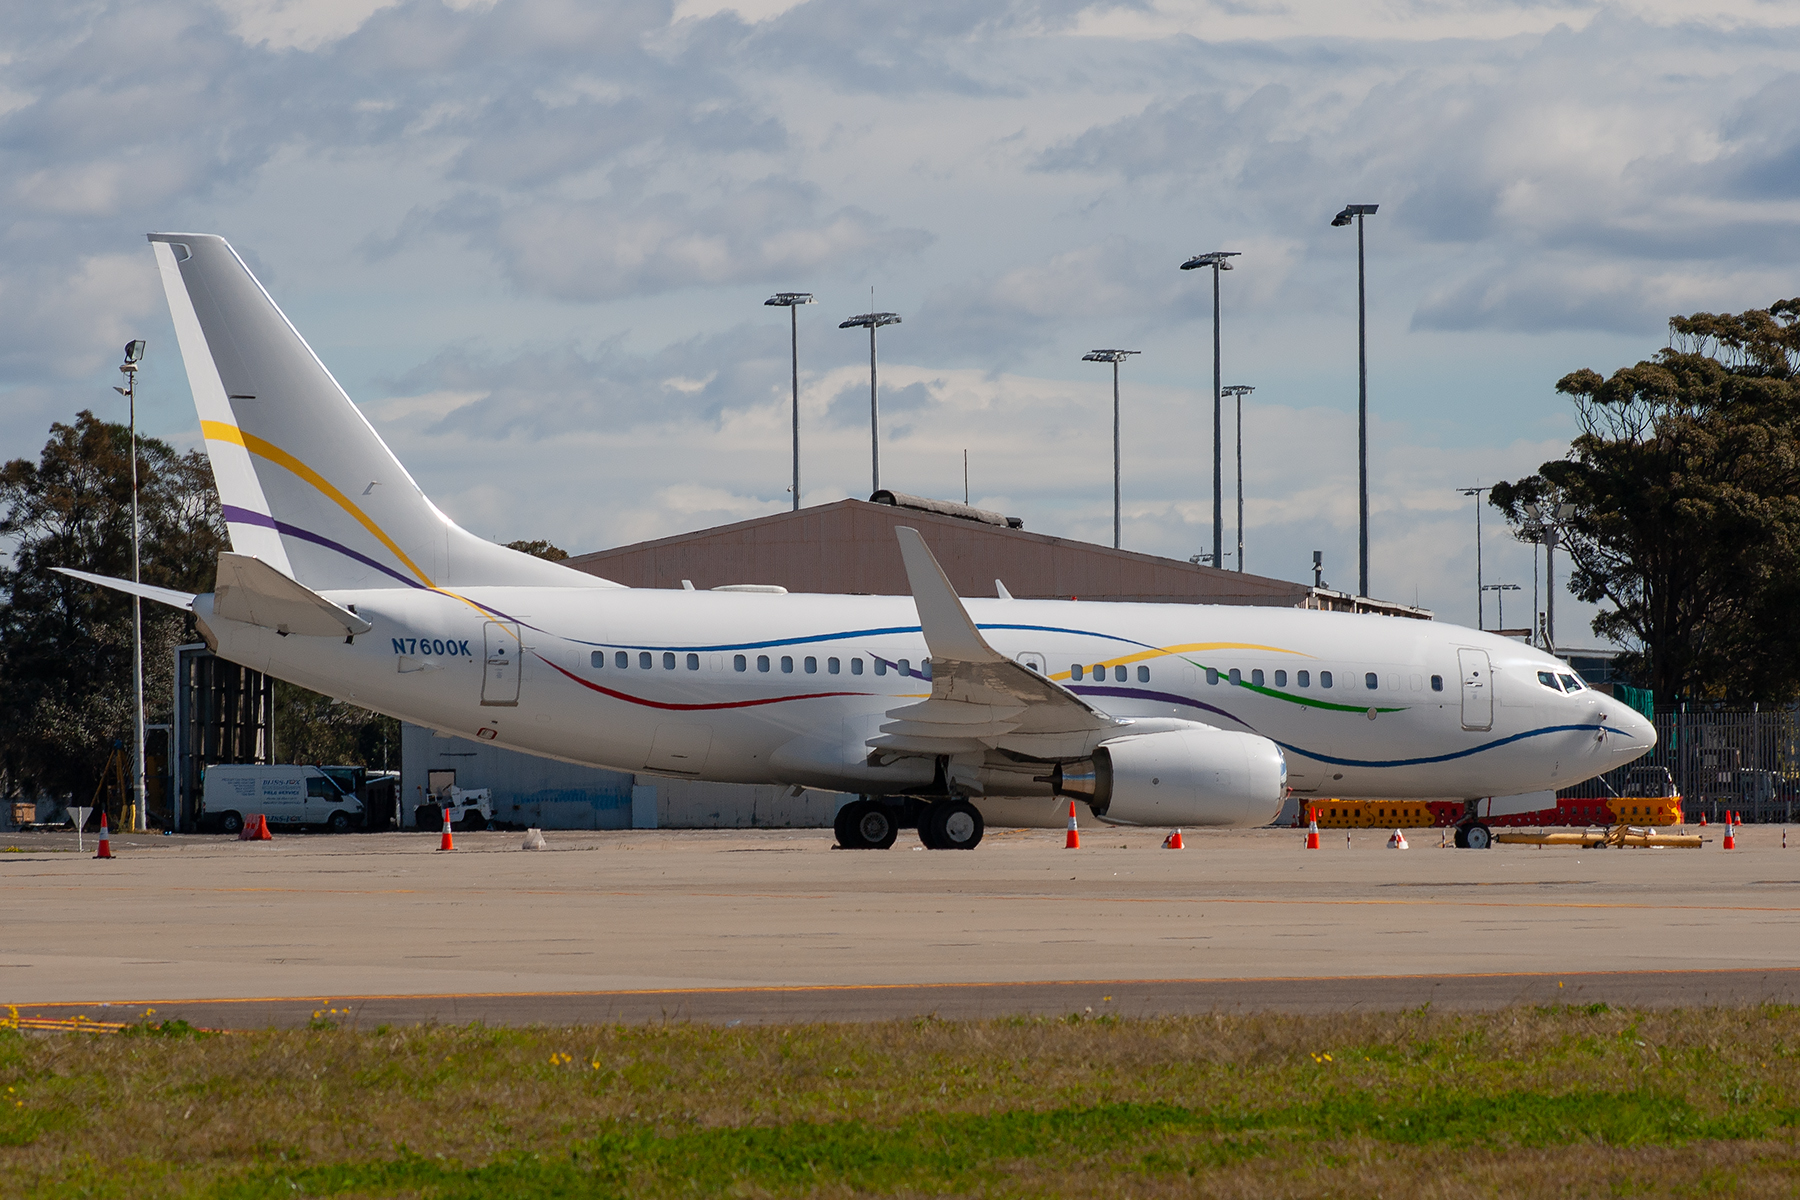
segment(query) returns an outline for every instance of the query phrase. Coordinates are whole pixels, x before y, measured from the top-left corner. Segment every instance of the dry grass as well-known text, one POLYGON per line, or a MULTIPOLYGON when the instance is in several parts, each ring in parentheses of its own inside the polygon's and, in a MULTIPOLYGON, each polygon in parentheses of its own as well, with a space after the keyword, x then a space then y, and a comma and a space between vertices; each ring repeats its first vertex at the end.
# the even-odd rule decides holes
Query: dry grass
POLYGON ((0 1035, 0 1196, 862 1194, 1373 1195, 1800 1195, 1800 1009, 1632 1013, 1593 1008, 1460 1016, 1433 1014, 875 1024, 762 1028, 668 1027, 321 1029, 212 1037, 0 1035))

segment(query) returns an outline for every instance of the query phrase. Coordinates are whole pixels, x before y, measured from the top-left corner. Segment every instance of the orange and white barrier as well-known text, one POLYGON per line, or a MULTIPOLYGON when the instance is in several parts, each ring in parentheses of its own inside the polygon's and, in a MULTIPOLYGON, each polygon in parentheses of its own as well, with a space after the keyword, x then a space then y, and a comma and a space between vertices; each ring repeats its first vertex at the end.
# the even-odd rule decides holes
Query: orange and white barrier
POLYGON ((1389 849, 1405 850, 1410 848, 1402 830, 1396 828, 1386 844, 1389 849))
POLYGON ((1162 848, 1167 849, 1180 850, 1185 848, 1180 829, 1176 828, 1171 834, 1166 837, 1162 848))

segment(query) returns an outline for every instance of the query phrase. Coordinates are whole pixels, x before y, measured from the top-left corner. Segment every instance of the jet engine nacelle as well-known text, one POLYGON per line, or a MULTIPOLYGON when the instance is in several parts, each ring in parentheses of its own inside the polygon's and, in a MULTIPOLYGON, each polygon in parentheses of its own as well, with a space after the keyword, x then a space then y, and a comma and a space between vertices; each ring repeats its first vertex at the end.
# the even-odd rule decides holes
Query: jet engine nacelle
POLYGON ((1057 793, 1085 798, 1097 816, 1111 823, 1148 826, 1253 827, 1265 825, 1275 818, 1285 797, 1287 770, 1282 750, 1268 738, 1245 733, 1210 730, 1173 730, 1113 740, 1097 748, 1090 763, 1061 767, 1054 777, 1057 793))

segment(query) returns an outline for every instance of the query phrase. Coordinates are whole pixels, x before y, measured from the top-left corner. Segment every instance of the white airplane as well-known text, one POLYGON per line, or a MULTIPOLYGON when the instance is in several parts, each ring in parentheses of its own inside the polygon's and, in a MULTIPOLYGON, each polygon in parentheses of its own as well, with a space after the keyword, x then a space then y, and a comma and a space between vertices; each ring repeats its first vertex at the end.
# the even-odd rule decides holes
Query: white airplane
POLYGON ((1654 727, 1634 710, 1584 686, 1566 664, 1513 640, 1438 622, 1272 608, 1022 600, 960 599, 916 530, 897 530, 911 598, 632 589, 487 542, 460 528, 433 505, 225 240, 209 234, 150 235, 231 536, 212 594, 195 595, 72 571, 68 574, 192 611, 209 646, 223 658, 342 700, 452 734, 579 764, 704 780, 857 792, 836 821, 841 845, 884 849, 909 827, 931 848, 973 848, 987 824, 1060 827, 1072 799, 1105 823, 1165 827, 1250 827, 1273 821, 1289 789, 1304 796, 1466 801, 1458 845, 1486 846, 1485 817, 1546 806, 1549 793, 1633 760, 1654 746, 1654 727))

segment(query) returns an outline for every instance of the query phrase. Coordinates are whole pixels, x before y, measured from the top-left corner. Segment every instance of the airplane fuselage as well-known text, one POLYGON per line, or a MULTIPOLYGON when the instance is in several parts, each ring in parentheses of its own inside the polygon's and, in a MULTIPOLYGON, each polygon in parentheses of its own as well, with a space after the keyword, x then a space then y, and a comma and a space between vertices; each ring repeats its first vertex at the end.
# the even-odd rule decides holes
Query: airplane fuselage
MULTIPOLYGON (((216 617, 204 596, 195 607, 221 656, 309 688, 441 731, 596 767, 726 782, 792 784, 871 794, 915 792, 931 782, 929 760, 879 761, 867 748, 891 709, 929 696, 928 653, 912 598, 502 586, 442 591, 396 588, 323 592, 374 626, 352 640, 289 635, 216 617)), ((1145 722, 1171 718, 1267 736, 1283 748, 1293 790, 1303 796, 1385 799, 1454 799, 1516 795, 1567 786, 1640 756, 1655 741, 1648 721, 1615 700, 1588 689, 1569 692, 1539 679, 1573 674, 1565 664, 1514 640, 1438 622, 1273 608, 1162 604, 972 599, 966 608, 995 649, 1038 670, 1112 716, 1145 722)), ((1028 770, 993 774, 979 803, 991 818, 1027 823, 1054 816, 1050 787, 1028 770)))

